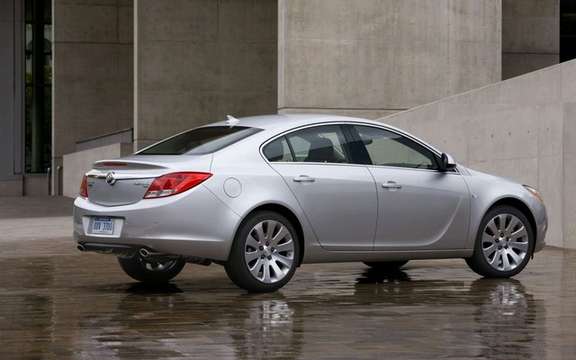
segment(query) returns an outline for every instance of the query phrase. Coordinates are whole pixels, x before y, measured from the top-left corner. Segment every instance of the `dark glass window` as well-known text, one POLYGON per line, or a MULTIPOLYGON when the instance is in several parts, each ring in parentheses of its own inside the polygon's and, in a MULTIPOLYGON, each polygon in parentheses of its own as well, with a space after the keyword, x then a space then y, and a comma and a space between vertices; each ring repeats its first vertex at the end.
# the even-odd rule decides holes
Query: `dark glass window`
POLYGON ((27 173, 45 173, 50 166, 51 148, 51 110, 52 62, 51 43, 52 39, 51 10, 51 0, 25 0, 25 7, 25 168, 27 173))
POLYGON ((265 146, 263 150, 265 157, 271 162, 292 162, 293 158, 287 141, 285 137, 280 138, 275 140, 265 146))
POLYGON ((346 145, 346 140, 343 134, 342 129, 339 125, 327 125, 308 128, 294 132, 286 136, 288 140, 296 162, 338 163, 350 163, 346 145))
POLYGON ((437 169, 436 156, 429 150, 412 140, 398 134, 379 128, 367 126, 353 126, 365 147, 371 162, 374 165, 412 168, 437 169))
POLYGON ((186 154, 191 155, 208 154, 224 148, 256 133, 262 130, 257 128, 243 127, 214 126, 210 127, 204 127, 191 130, 174 136, 158 143, 137 153, 139 155, 177 155, 186 154))
POLYGON ((561 0, 560 7, 561 16, 560 25, 560 61, 562 62, 574 59, 576 58, 576 0, 561 0))

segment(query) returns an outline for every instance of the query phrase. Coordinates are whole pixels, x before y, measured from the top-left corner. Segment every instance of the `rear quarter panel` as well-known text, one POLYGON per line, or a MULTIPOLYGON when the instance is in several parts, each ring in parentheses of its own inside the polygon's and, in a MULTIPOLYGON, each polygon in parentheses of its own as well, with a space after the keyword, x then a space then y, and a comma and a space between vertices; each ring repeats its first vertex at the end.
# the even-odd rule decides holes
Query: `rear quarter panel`
POLYGON ((281 176, 265 161, 259 151, 259 147, 268 138, 256 135, 214 154, 211 170, 213 177, 204 184, 218 198, 232 209, 241 219, 245 219, 253 210, 261 206, 271 204, 281 205, 288 209, 298 218, 304 234, 304 251, 305 261, 311 247, 315 248, 319 246, 316 236, 296 199, 281 176))

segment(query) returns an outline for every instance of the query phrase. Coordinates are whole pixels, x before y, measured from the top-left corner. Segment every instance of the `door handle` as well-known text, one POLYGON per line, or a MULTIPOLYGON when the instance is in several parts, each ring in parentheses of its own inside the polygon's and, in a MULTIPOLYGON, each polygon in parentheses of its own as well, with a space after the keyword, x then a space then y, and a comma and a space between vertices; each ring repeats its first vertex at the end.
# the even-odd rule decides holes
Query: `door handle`
POLYGON ((382 188, 392 190, 397 190, 402 188, 403 187, 399 184, 393 181, 388 181, 388 182, 381 184, 382 188))
POLYGON ((305 182, 310 183, 315 182, 315 179, 312 177, 305 175, 300 175, 294 178, 293 179, 294 182, 304 183, 305 182))

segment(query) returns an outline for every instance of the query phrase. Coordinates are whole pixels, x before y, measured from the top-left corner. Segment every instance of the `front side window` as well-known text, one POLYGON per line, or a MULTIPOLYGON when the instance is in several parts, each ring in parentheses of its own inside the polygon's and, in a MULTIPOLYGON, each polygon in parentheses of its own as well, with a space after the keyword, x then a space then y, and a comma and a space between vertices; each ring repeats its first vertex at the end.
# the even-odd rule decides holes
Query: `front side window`
POLYGON ((339 125, 326 125, 308 128, 291 133, 286 136, 293 152, 294 161, 299 162, 334 163, 350 163, 346 148, 346 141, 341 128, 339 125))
POLYGON ((354 126, 355 129, 370 158, 370 163, 374 165, 426 169, 437 169, 436 157, 432 152, 421 145, 405 137, 390 131, 379 128, 367 126, 354 126))
POLYGON ((211 153, 219 150, 252 135, 262 130, 255 128, 237 126, 233 127, 225 126, 211 126, 198 128, 182 133, 167 139, 137 153, 137 155, 180 155, 184 154, 191 155, 198 155, 211 153))

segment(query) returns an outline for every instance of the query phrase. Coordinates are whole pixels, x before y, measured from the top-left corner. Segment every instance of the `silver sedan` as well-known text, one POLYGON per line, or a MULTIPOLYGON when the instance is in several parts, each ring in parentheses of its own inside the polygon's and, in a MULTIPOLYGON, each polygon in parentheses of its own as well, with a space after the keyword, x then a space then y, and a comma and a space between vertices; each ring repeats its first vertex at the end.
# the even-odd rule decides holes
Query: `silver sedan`
POLYGON ((252 292, 274 291, 285 285, 301 264, 327 262, 360 262, 383 271, 397 270, 409 260, 441 258, 464 258, 472 270, 485 277, 510 277, 522 271, 534 253, 542 249, 547 228, 547 214, 540 194, 532 187, 472 170, 455 163, 450 156, 437 150, 423 141, 398 129, 365 119, 323 115, 271 115, 227 120, 180 133, 123 159, 98 161, 83 179, 74 210, 74 234, 79 250, 115 254, 123 270, 136 280, 153 283, 169 281, 178 274, 186 263, 223 264, 230 279, 238 286, 252 292))

